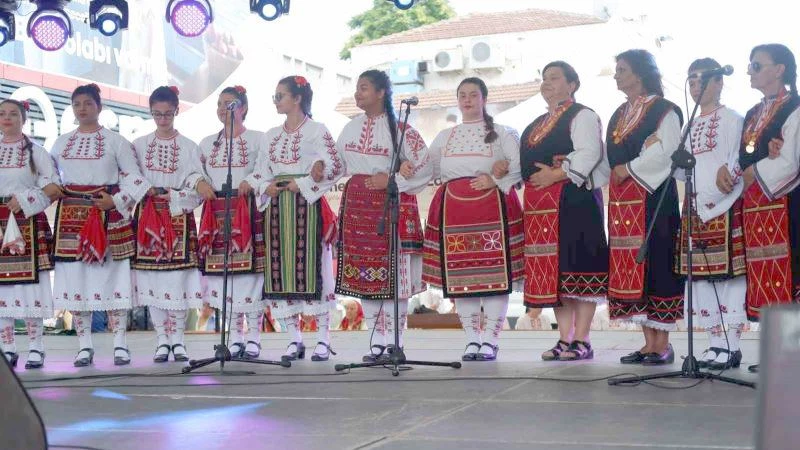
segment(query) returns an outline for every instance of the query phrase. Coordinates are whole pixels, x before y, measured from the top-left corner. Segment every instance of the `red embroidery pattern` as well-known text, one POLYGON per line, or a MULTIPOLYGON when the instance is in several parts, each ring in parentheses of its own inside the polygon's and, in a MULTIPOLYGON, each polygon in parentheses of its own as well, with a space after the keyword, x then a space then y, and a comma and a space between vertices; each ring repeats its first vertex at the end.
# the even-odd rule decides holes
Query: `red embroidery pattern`
POLYGON ((528 137, 528 144, 530 147, 534 147, 540 143, 551 132, 558 121, 563 114, 574 102, 572 101, 567 101, 555 107, 557 108, 553 112, 548 114, 545 118, 536 125, 528 137))
POLYGON ((787 92, 783 91, 774 101, 767 100, 762 102, 757 113, 752 115, 749 121, 745 125, 745 129, 743 135, 743 140, 746 145, 753 146, 760 138, 761 134, 766 126, 771 122, 774 115, 786 101, 790 98, 787 92))
POLYGON ((86 160, 91 159, 95 160, 100 159, 105 155, 105 138, 101 132, 102 128, 91 134, 84 136, 78 136, 81 134, 77 130, 69 137, 66 145, 60 156, 64 159, 82 159, 86 160))
POLYGON ((374 127, 377 120, 385 120, 385 115, 382 115, 375 118, 369 118, 364 122, 358 143, 351 142, 346 144, 345 151, 350 151, 370 155, 389 156, 389 148, 378 145, 373 145, 374 133, 374 127))
POLYGON ((331 171, 327 177, 328 180, 331 181, 335 179, 341 172, 342 168, 342 164, 341 160, 338 155, 336 148, 335 142, 329 132, 325 132, 323 136, 324 143, 328 154, 332 160, 332 164, 331 171))
POLYGON ((173 137, 170 144, 166 144, 156 138, 153 139, 148 145, 145 156, 145 165, 148 170, 157 172, 168 173, 173 173, 177 170, 179 159, 180 148, 175 137, 173 137))
MULTIPOLYGON (((234 155, 231 165, 234 167, 248 167, 249 159, 247 141, 240 135, 236 140, 235 144, 239 155, 238 162, 234 155)), ((219 168, 223 167, 227 167, 227 138, 225 138, 225 149, 220 159, 220 150, 223 145, 214 145, 209 156, 209 164, 213 167, 219 168)))
POLYGON ((702 117, 693 124, 690 136, 690 140, 693 154, 700 154, 712 151, 717 147, 717 142, 718 130, 721 118, 719 114, 719 107, 710 116, 702 117))
POLYGON ((25 157, 24 146, 24 142, 21 138, 19 141, 10 143, 3 142, 0 146, 0 168, 20 168, 25 167, 27 158, 25 157))
POLYGON ((419 152, 425 148, 425 144, 420 134, 414 129, 409 126, 405 131, 405 140, 407 147, 411 152, 412 156, 412 159, 416 161, 419 160, 419 152))
POLYGON ((612 134, 615 143, 619 144, 633 131, 638 128, 639 124, 646 116, 646 114, 656 97, 654 96, 649 98, 641 96, 634 99, 633 103, 626 103, 623 115, 617 122, 615 129, 612 134))

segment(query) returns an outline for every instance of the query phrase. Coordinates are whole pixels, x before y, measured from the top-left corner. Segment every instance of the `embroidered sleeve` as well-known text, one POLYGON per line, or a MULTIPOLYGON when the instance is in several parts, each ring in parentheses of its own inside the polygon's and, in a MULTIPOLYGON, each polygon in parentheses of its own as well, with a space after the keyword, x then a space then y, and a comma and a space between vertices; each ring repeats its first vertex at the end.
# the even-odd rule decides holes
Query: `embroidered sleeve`
POLYGON ((118 136, 119 145, 114 149, 119 173, 119 185, 120 191, 113 196, 114 202, 117 209, 125 218, 130 218, 133 212, 135 206, 146 194, 149 189, 152 185, 144 177, 141 173, 136 155, 136 151, 132 144, 120 136, 118 136))
POLYGON ((627 169, 634 180, 651 194, 666 180, 669 175, 671 166, 671 155, 678 147, 680 139, 680 124, 678 116, 674 111, 670 110, 663 118, 654 135, 654 141, 648 146, 644 144, 640 155, 626 164, 627 169))
POLYGON ((196 190, 197 182, 202 179, 200 163, 195 157, 197 153, 197 146, 192 142, 185 138, 181 143, 181 147, 179 155, 179 171, 182 181, 180 186, 176 189, 170 189, 170 215, 175 216, 190 213, 201 204, 201 198, 196 190))
POLYGON ((772 200, 785 196, 795 188, 800 182, 800 108, 792 112, 782 127, 783 144, 778 157, 774 159, 765 158, 754 164, 756 179, 765 194, 772 200))
POLYGON ((322 181, 317 184, 310 175, 297 179, 297 183, 304 198, 310 203, 314 203, 328 191, 329 191, 342 175, 343 167, 342 161, 343 157, 339 152, 335 142, 326 127, 320 125, 320 131, 309 144, 315 149, 316 157, 313 161, 323 161, 325 165, 324 177, 322 181))
POLYGON ((578 186, 584 186, 591 189, 592 185, 591 174, 601 163, 603 159, 603 148, 601 134, 601 125, 599 117, 589 109, 582 109, 574 118, 571 125, 571 137, 574 149, 566 158, 562 166, 571 182, 578 186))
POLYGON ((50 184, 54 184, 61 185, 60 177, 56 168, 55 160, 53 158, 48 152, 41 147, 34 145, 33 150, 33 156, 36 167, 37 176, 36 183, 37 187, 42 188, 50 184))
POLYGON ((498 179, 491 175, 497 185, 504 193, 508 193, 512 190, 514 186, 522 181, 521 174, 519 143, 519 136, 516 130, 508 127, 503 130, 498 130, 500 133, 498 140, 501 147, 502 159, 509 162, 508 174, 503 177, 498 179))
POLYGON ((411 162, 414 167, 414 172, 409 180, 398 173, 396 177, 399 191, 411 194, 417 194, 427 186, 433 175, 433 165, 430 161, 428 149, 423 139, 415 129, 408 127, 405 131, 405 136, 403 146, 403 155, 404 159, 411 162))

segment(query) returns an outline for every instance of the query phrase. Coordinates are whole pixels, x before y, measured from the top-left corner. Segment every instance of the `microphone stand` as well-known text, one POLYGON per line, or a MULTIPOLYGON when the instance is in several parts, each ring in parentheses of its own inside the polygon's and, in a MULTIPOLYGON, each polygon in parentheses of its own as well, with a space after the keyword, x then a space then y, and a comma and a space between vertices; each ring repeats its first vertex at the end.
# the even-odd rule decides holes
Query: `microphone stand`
MULTIPOLYGON (((432 366, 461 368, 461 361, 448 363, 427 361, 407 360, 404 351, 399 342, 400 331, 399 326, 399 292, 398 288, 399 270, 399 235, 398 231, 399 213, 399 191, 396 180, 396 175, 400 165, 400 154, 403 147, 403 142, 410 112, 410 104, 406 104, 405 115, 398 144, 394 149, 384 204, 384 213, 378 226, 378 235, 384 235, 386 231, 386 218, 389 217, 390 246, 389 250, 391 260, 390 269, 393 273, 393 280, 392 285, 394 300, 394 346, 388 361, 379 361, 363 363, 336 364, 334 369, 338 372, 347 369, 381 366, 391 369, 393 376, 398 376, 402 366, 416 365, 421 366, 432 366)), ((410 367, 402 367, 402 370, 410 370, 410 367)), ((402 116, 402 102, 400 115, 402 116)))
POLYGON ((181 370, 184 375, 197 369, 215 363, 220 362, 220 375, 233 374, 224 372, 225 361, 242 362, 267 365, 279 365, 285 367, 291 367, 291 361, 276 361, 257 359, 248 359, 231 354, 225 340, 226 335, 227 315, 230 246, 231 242, 231 206, 233 189, 232 172, 232 150, 234 142, 234 112, 236 108, 229 106, 230 124, 230 134, 228 138, 228 146, 226 150, 227 164, 227 171, 226 180, 222 187, 225 197, 225 211, 223 237, 225 242, 223 260, 223 276, 221 318, 218 319, 221 324, 220 343, 214 346, 215 353, 213 357, 197 360, 190 360, 188 365, 181 370))
MULTIPOLYGON (((711 77, 702 77, 700 94, 685 128, 678 149, 671 155, 672 163, 669 175, 664 183, 669 183, 677 169, 684 169, 686 174, 685 191, 685 196, 688 200, 687 223, 687 237, 688 243, 686 252, 687 258, 686 299, 687 303, 688 353, 684 360, 681 370, 657 374, 612 378, 607 381, 609 385, 627 384, 631 383, 638 384, 644 381, 656 379, 678 377, 682 378, 718 380, 743 386, 755 388, 755 383, 724 376, 709 372, 701 372, 694 354, 693 342, 694 338, 693 315, 693 255, 692 220, 695 203, 694 169, 696 165, 696 158, 691 152, 686 150, 686 141, 689 134, 701 100, 711 77)), ((648 250, 649 240, 668 188, 664 188, 661 193, 643 242, 638 251, 636 258, 637 264, 643 264, 648 250)))

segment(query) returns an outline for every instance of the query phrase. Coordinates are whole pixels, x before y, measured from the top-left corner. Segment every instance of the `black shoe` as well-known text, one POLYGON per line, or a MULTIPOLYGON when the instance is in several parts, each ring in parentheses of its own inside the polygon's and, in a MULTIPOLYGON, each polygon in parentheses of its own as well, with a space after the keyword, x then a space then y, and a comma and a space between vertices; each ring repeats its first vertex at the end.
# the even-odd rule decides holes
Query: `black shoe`
POLYGON ((41 351, 35 350, 29 350, 28 360, 25 365, 25 369, 38 369, 43 367, 45 357, 45 353, 41 351), (40 361, 31 361, 29 355, 33 353, 40 355, 40 361))
POLYGON ((659 365, 672 364, 674 361, 674 351, 672 345, 669 343, 667 349, 662 354, 656 353, 650 353, 646 355, 642 361, 642 365, 659 365))
POLYGON ((261 344, 257 342, 253 341, 248 341, 245 347, 245 350, 243 354, 242 358, 248 360, 254 360, 259 358, 261 349, 261 344), (257 347, 257 351, 254 352, 246 350, 246 347, 251 344, 257 347))
POLYGON ((9 364, 12 368, 16 368, 18 361, 19 357, 18 353, 14 352, 5 352, 5 357, 6 357, 9 364))
POLYGON ((623 364, 641 364, 645 357, 645 354, 638 350, 631 353, 620 358, 620 362, 623 364))
POLYGON ((130 357, 130 353, 128 349, 124 347, 115 347, 113 352, 120 351, 124 351, 126 354, 126 356, 114 356, 114 365, 117 366, 128 365, 131 361, 130 357))
POLYGON ((728 357, 727 361, 723 363, 714 361, 708 363, 708 370, 726 370, 732 368, 738 368, 740 365, 742 357, 742 352, 739 350, 730 353, 727 349, 718 349, 721 351, 718 353, 727 353, 728 357))
POLYGON ((759 373, 759 364, 754 364, 756 365, 752 365, 748 366, 748 371, 752 373, 759 373))
POLYGON ((243 343, 241 342, 236 342, 232 344, 231 344, 229 348, 229 351, 231 355, 231 357, 243 357, 245 347, 243 343))
POLYGON ((388 362, 388 356, 386 353, 386 346, 375 344, 371 346, 370 353, 362 357, 362 362, 371 363, 379 362, 384 360, 388 362), (377 349, 377 352, 373 351, 377 349))
POLYGON ((486 354, 478 352, 476 356, 476 361, 492 361, 496 360, 499 349, 499 345, 494 345, 484 342, 480 347, 489 347, 494 352, 490 354, 486 354))
POLYGON ((282 361, 293 361, 299 359, 304 359, 306 347, 302 342, 291 342, 287 347, 287 349, 294 345, 295 347, 295 351, 282 355, 281 358, 282 361))
POLYGON ((84 348, 80 350, 73 363, 74 367, 84 367, 88 366, 93 363, 94 352, 93 348, 84 348), (78 358, 78 355, 83 352, 87 352, 89 355, 88 357, 78 358))
POLYGON ((710 359, 702 358, 697 360, 697 365, 699 369, 708 368, 709 363, 713 362, 717 355, 720 353, 722 349, 717 347, 710 347, 703 352, 702 356, 706 355, 710 352, 714 352, 714 358, 710 359))
POLYGON ((156 347, 156 351, 152 360, 157 363, 162 363, 168 360, 171 348, 168 344, 162 344, 156 347), (166 348, 166 353, 160 354, 158 350, 162 348, 166 348))
POLYGON ((476 342, 469 342, 465 348, 464 354, 462 356, 462 361, 475 361, 477 356, 478 351, 472 352, 468 352, 469 348, 472 347, 477 347, 479 351, 481 344, 476 342))
POLYGON ((186 352, 186 348, 183 343, 179 343, 172 345, 171 350, 173 357, 174 361, 179 362, 185 362, 189 360, 188 354, 186 352), (179 347, 183 349, 183 352, 179 354, 175 353, 175 348, 179 347))
POLYGON ((332 350, 329 344, 319 341, 317 345, 325 346, 326 352, 321 354, 315 351, 311 357, 311 361, 319 362, 320 361, 328 361, 331 355, 336 355, 336 352, 332 350))

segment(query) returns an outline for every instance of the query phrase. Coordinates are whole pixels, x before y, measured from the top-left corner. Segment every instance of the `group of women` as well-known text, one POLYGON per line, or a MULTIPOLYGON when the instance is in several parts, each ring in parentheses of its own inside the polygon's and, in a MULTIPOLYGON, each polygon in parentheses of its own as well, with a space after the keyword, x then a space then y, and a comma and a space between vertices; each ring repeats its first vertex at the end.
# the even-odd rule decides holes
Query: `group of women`
POLYGON ((243 86, 226 87, 219 96, 217 112, 222 128, 196 145, 172 127, 179 108, 178 89, 160 86, 149 98, 156 131, 130 142, 99 124, 100 90, 95 84, 75 89, 71 103, 80 126, 57 139, 49 154, 21 132, 28 106, 14 100, 0 101, 0 197, 0 224, 3 236, 0 258, 0 335, 5 358, 17 364, 13 319, 25 319, 31 343, 25 367, 37 368, 43 365, 42 320, 56 309, 71 310, 80 344, 74 365, 92 365, 91 311, 109 310, 114 334, 114 364, 131 362, 126 340, 127 310, 135 305, 148 305, 157 337, 153 361, 188 360, 183 334, 187 308, 227 301, 233 318, 231 353, 244 359, 261 356, 259 319, 266 306, 285 323, 291 339, 282 360, 304 359, 306 350, 298 317, 313 315, 319 327, 310 359, 324 362, 332 355, 329 312, 337 293, 361 299, 366 320, 374 332, 364 362, 387 361, 394 348, 395 319, 401 344, 408 299, 432 285, 454 300, 467 337, 463 361, 496 360, 510 291, 523 290, 526 307, 554 307, 560 335, 556 344, 540 356, 545 360, 580 360, 594 357, 588 330, 597 304, 608 300, 611 319, 626 319, 641 324, 645 345, 620 360, 627 364, 669 364, 675 359, 668 335, 684 312, 685 274, 690 264, 695 275, 693 315, 709 333, 710 344, 699 363, 712 368, 736 367, 740 362, 739 337, 746 320, 756 320, 763 306, 797 300, 800 284, 799 250, 800 118, 794 55, 780 43, 754 47, 748 68, 752 86, 765 96, 744 118, 720 104, 722 76, 711 77, 704 95, 700 97, 702 73, 720 67, 712 58, 698 59, 688 69, 691 93, 701 107, 685 144, 696 156, 696 196, 686 199, 681 218, 676 179, 685 179, 682 170, 671 178, 671 156, 679 146, 683 121, 680 108, 664 98, 660 72, 650 52, 631 49, 616 56, 615 81, 627 99, 610 118, 604 143, 599 115, 575 100, 581 79, 570 64, 555 60, 544 67, 541 92, 549 108, 519 135, 514 129, 495 123, 485 109, 490 92, 480 78, 465 78, 455 90, 463 122, 438 134, 429 147, 414 128, 398 124, 393 108, 391 83, 386 73, 370 69, 359 76, 354 97, 362 112, 346 125, 337 139, 311 115, 312 88, 302 75, 279 80, 272 101, 285 122, 263 134, 245 127, 249 99, 243 86), (380 233, 390 175, 394 175, 399 193, 398 226, 380 233), (442 178, 423 229, 415 196, 435 177, 442 178), (234 194, 230 242, 224 242, 224 183, 230 169, 234 194), (323 195, 343 176, 348 175, 337 219, 323 195), (54 233, 41 211, 58 201, 54 233), (643 263, 636 260, 650 221, 654 224, 643 263), (687 224, 692 223, 695 255, 686 260, 687 224), (602 186, 608 185, 608 239, 605 233, 602 186), (222 298, 225 250, 229 250, 227 297, 222 298), (397 259, 390 255, 393 233, 399 242, 397 259), (394 295, 400 300, 400 317, 394 318, 394 295), (203 205, 199 227, 192 211, 203 205), (393 166, 394 149, 398 149, 400 164, 393 166), (49 271, 56 270, 51 294, 49 271), (515 191, 524 182, 522 202, 515 191))

